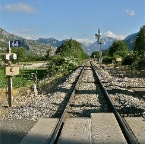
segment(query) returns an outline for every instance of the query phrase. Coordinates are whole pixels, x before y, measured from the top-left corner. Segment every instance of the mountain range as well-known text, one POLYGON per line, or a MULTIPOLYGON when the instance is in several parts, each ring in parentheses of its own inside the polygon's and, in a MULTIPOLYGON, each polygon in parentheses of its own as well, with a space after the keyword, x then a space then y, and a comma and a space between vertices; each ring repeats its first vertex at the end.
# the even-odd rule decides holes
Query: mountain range
MULTIPOLYGON (((91 55, 91 53, 95 51, 99 51, 100 47, 99 46, 97 40, 95 42, 81 41, 77 40, 81 43, 82 47, 87 54, 91 55)), ((45 38, 40 38, 37 40, 36 41, 40 43, 48 44, 48 43, 55 47, 59 47, 65 40, 60 41, 55 39, 56 38, 49 38, 43 39, 45 38)), ((102 50, 104 51, 108 49, 113 43, 116 39, 117 38, 105 36, 101 38, 102 45, 101 46, 102 50)), ((124 40, 125 41, 127 45, 129 50, 132 50, 138 33, 133 33, 135 34, 132 34, 126 37, 124 40)))
MULTIPOLYGON (((7 32, 1 28, 0 29, 0 50, 6 49, 6 48, 8 45, 8 41, 13 40, 18 40, 18 38, 21 42, 21 46, 25 47, 28 51, 34 54, 43 55, 45 55, 48 49, 51 48, 54 52, 56 49, 56 48, 60 46, 65 40, 63 40, 61 41, 54 38, 40 38, 36 40, 30 40, 17 36, 13 34, 11 34, 7 32)), ((82 47, 87 54, 89 55, 93 52, 95 51, 99 51, 99 46, 97 40, 95 42, 81 41, 77 40, 81 43, 82 47)), ((106 35, 107 36, 102 36, 101 40, 102 44, 101 46, 103 51, 109 48, 112 44, 116 38, 112 36, 106 35)), ((128 36, 124 39, 127 45, 129 50, 132 50, 134 43, 136 39, 138 33, 135 33, 128 36)))
POLYGON ((18 40, 20 40, 20 45, 25 48, 31 53, 35 55, 46 55, 47 50, 51 48, 53 52, 57 49, 56 48, 50 44, 49 43, 43 44, 45 43, 39 43, 38 41, 34 40, 29 40, 22 37, 17 36, 13 34, 11 34, 7 32, 1 28, 0 29, 0 49, 2 52, 6 52, 6 48, 7 49, 9 45, 8 44, 9 41, 18 40))

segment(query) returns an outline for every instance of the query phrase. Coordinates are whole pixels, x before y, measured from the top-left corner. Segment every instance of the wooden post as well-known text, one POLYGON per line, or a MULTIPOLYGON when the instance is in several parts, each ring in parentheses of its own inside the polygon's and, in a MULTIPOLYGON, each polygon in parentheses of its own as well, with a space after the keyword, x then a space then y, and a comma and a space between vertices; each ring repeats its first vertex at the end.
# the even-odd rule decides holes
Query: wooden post
MULTIPOLYGON (((12 76, 8 76, 8 103, 9 107, 12 107, 12 76)), ((11 54, 10 42, 9 40, 9 44, 8 53, 11 54)), ((10 57, 8 61, 8 66, 11 66, 11 62, 10 57)), ((9 56, 10 56, 10 55, 9 54, 9 56)))
POLYGON ((12 76, 8 76, 8 103, 9 107, 12 107, 12 76))

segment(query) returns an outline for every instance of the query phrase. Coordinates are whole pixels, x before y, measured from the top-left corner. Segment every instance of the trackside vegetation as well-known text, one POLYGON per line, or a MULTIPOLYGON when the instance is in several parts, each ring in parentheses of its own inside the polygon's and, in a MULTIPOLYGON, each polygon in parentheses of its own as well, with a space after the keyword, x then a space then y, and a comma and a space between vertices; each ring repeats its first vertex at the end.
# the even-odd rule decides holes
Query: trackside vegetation
MULTIPOLYGON (((38 80, 42 80, 47 74, 47 69, 29 69, 24 70, 20 70, 20 74, 16 76, 13 76, 13 87, 16 88, 24 87, 32 85, 34 83, 34 79, 33 74, 36 73, 37 75, 38 80)), ((3 88, 7 86, 7 79, 5 75, 4 74, 4 69, 2 69, 4 68, 0 69, 0 88, 3 88)))
POLYGON ((61 46, 57 48, 56 53, 56 55, 54 56, 47 56, 48 60, 48 73, 51 75, 55 75, 53 74, 59 73, 66 74, 71 71, 78 66, 79 66, 84 59, 88 58, 88 56, 83 50, 83 48, 82 48, 80 43, 75 40, 71 39, 66 41, 61 45, 61 46))
MULTIPOLYGON (((16 76, 13 76, 13 86, 14 88, 23 87, 30 85, 31 85, 34 83, 34 79, 33 78, 32 73, 37 73, 38 80, 42 80, 45 77, 49 77, 57 75, 64 75, 70 72, 78 66, 79 66, 84 59, 88 58, 88 57, 83 50, 80 43, 74 40, 70 39, 70 40, 65 41, 61 46, 57 48, 55 55, 50 55, 51 51, 49 48, 46 54, 43 58, 47 64, 45 69, 22 69, 20 70, 20 74, 16 76)), ((42 57, 34 57, 32 54, 32 56, 22 47, 20 47, 16 49, 12 49, 12 52, 17 54, 18 58, 17 60, 12 62, 13 63, 17 63, 22 64, 22 61, 27 65, 29 61, 35 61, 35 62, 41 58, 42 57)), ((5 87, 6 87, 7 83, 6 81, 7 81, 5 74, 4 76, 4 71, 3 66, 1 66, 0 75, 0 88, 5 87)))

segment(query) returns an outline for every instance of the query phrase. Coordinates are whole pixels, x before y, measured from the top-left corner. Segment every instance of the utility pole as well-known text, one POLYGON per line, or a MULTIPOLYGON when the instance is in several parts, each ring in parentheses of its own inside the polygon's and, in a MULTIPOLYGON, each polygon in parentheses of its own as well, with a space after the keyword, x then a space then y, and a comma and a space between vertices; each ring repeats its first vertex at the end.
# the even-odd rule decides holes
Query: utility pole
POLYGON ((97 39, 97 41, 99 45, 99 55, 100 57, 99 59, 100 69, 102 66, 101 67, 102 63, 102 49, 101 45, 102 43, 100 37, 101 39, 100 30, 99 28, 98 30, 98 34, 95 34, 95 35, 97 39))

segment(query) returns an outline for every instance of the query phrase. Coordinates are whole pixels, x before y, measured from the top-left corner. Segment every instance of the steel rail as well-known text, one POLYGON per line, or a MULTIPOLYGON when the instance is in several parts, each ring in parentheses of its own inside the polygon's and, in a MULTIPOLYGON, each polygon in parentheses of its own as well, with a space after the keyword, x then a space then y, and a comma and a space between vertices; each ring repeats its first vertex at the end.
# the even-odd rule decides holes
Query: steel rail
POLYGON ((67 103, 63 113, 60 119, 59 120, 59 121, 56 126, 51 137, 49 141, 49 144, 54 144, 57 138, 57 136, 63 124, 64 123, 67 116, 67 112, 70 106, 70 104, 76 93, 76 86, 77 88, 79 84, 84 72, 84 67, 85 67, 84 65, 76 79, 75 85, 73 90, 67 103))
POLYGON ((120 115, 116 109, 114 105, 113 105, 108 93, 102 83, 100 79, 99 74, 94 70, 96 69, 94 65, 93 65, 91 61, 91 64, 93 68, 93 69, 97 76, 99 80, 101 86, 103 90, 105 95, 108 100, 112 110, 113 111, 116 118, 122 130, 122 132, 123 132, 126 139, 129 144, 139 144, 139 142, 136 138, 132 131, 129 130, 129 128, 127 128, 127 126, 120 115))

